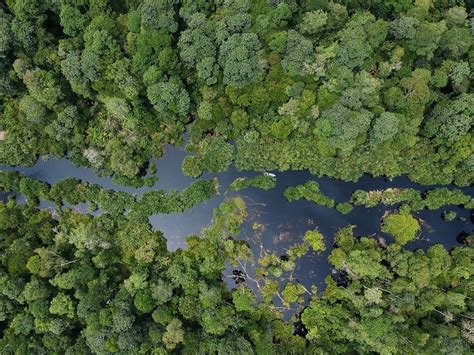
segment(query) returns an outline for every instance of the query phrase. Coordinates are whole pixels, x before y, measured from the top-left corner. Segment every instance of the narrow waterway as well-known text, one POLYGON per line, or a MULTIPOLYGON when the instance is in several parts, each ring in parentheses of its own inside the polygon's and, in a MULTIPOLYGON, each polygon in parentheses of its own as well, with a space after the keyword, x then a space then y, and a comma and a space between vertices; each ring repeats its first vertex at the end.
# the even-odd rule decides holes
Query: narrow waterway
MULTIPOLYGON (((238 238, 248 241, 257 257, 266 252, 284 255, 287 248, 301 241, 304 232, 317 227, 326 239, 327 251, 319 255, 310 252, 298 262, 294 276, 307 287, 314 283, 322 287, 324 278, 330 273, 330 267, 327 261, 333 242, 334 233, 339 229, 348 225, 355 225, 355 235, 381 236, 390 241, 390 237, 379 232, 380 219, 386 211, 395 210, 397 206, 379 206, 372 208, 356 206, 350 214, 343 215, 335 210, 302 200, 290 203, 282 196, 286 187, 304 183, 310 179, 317 180, 323 193, 333 198, 336 202, 346 202, 355 189, 371 190, 401 187, 424 191, 434 187, 415 184, 405 177, 399 177, 391 181, 383 178, 373 178, 365 175, 356 183, 342 181, 330 178, 317 178, 305 171, 274 172, 277 178, 277 187, 268 191, 252 188, 236 192, 226 192, 228 185, 236 178, 254 176, 258 173, 239 172, 232 168, 225 173, 213 174, 205 174, 203 178, 217 177, 220 185, 220 194, 182 213, 150 216, 150 222, 154 228, 162 231, 166 237, 169 251, 185 247, 185 239, 188 235, 199 234, 202 227, 210 223, 213 211, 227 196, 241 195, 246 202, 249 216, 238 238), (256 222, 262 226, 256 230, 252 227, 256 222)), ((168 146, 161 161, 151 160, 157 166, 158 181, 151 187, 131 188, 115 184, 111 178, 100 177, 91 169, 76 166, 66 159, 40 159, 33 167, 12 167, 0 166, 0 170, 16 170, 29 177, 53 184, 59 180, 71 177, 100 185, 105 188, 140 195, 147 191, 157 189, 172 190, 183 190, 195 180, 182 174, 181 164, 187 153, 181 148, 168 146)), ((416 213, 415 217, 422 221, 422 231, 419 238, 406 246, 410 248, 426 248, 434 244, 442 244, 448 249, 458 244, 457 238, 461 233, 473 233, 473 226, 470 211, 456 206, 446 206, 442 209, 432 211, 424 210, 416 213), (455 221, 446 222, 441 217, 441 213, 446 210, 456 211, 458 217, 455 221)), ((461 188, 467 194, 474 195, 474 187, 461 188)), ((42 202, 42 208, 53 208, 51 204, 42 202)), ((85 205, 76 208, 86 211, 85 205)))

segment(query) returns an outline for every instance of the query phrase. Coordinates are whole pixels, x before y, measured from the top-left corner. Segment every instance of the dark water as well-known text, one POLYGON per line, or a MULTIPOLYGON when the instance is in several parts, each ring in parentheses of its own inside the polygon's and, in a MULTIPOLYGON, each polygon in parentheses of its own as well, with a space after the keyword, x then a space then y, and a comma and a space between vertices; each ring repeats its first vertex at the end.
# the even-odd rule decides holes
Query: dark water
MULTIPOLYGON (((310 252, 298 262, 294 276, 308 288, 312 283, 322 287, 324 278, 330 273, 330 267, 327 261, 333 242, 334 235, 339 229, 348 225, 355 225, 355 234, 359 236, 380 236, 390 241, 390 237, 379 232, 380 219, 386 211, 394 210, 397 206, 379 206, 372 208, 358 206, 349 214, 343 215, 335 210, 302 200, 290 203, 282 196, 286 187, 304 183, 310 179, 317 180, 323 193, 335 199, 336 203, 348 201, 353 191, 357 189, 370 190, 392 188, 396 187, 413 188, 424 191, 435 186, 421 186, 410 181, 405 177, 399 177, 392 180, 363 176, 357 183, 347 182, 329 178, 318 178, 304 171, 273 172, 277 175, 277 188, 267 191, 253 188, 231 193, 226 192, 227 187, 235 178, 256 176, 258 173, 238 172, 232 167, 228 172, 217 174, 205 174, 203 178, 218 177, 221 194, 183 213, 151 216, 150 221, 154 228, 161 230, 167 239, 169 251, 185 247, 185 239, 187 235, 199 234, 202 227, 210 224, 213 210, 228 196, 241 195, 246 202, 249 216, 238 238, 248 240, 256 256, 275 251, 279 255, 284 255, 287 248, 301 241, 306 230, 317 228, 325 236, 327 249, 321 256, 310 252), (251 226, 256 222, 263 226, 256 231, 251 226)), ((153 187, 131 188, 114 184, 110 178, 100 177, 91 169, 74 166, 68 159, 58 159, 40 160, 34 167, 10 167, 0 166, 0 170, 16 170, 28 176, 51 184, 65 178, 72 177, 92 183, 98 184, 105 188, 140 195, 146 191, 160 188, 166 190, 183 190, 195 180, 185 176, 181 173, 181 162, 187 154, 184 149, 168 146, 161 161, 153 161, 157 167, 159 179, 153 187)), ((458 244, 456 237, 461 233, 473 233, 473 225, 470 218, 470 211, 454 206, 447 206, 442 209, 433 211, 423 210, 414 215, 423 222, 420 238, 407 245, 408 248, 426 248, 434 244, 442 244, 448 249, 458 244), (455 221, 447 222, 441 218, 441 213, 446 210, 454 210, 459 216, 455 221), (465 222, 458 218, 464 216, 465 222)), ((466 194, 474 195, 474 187, 462 188, 466 194)), ((87 211, 87 206, 75 206, 76 210, 87 211)), ((52 209, 51 204, 43 203, 42 207, 52 209)))

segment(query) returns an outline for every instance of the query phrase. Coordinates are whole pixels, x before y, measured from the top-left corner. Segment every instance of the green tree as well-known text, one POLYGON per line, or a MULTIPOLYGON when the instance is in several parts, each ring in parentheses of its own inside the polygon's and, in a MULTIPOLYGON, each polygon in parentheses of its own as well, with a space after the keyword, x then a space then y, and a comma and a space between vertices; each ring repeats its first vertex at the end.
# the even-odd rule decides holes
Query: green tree
POLYGON ((442 34, 446 31, 446 25, 444 21, 436 23, 426 22, 422 22, 417 26, 412 38, 408 40, 407 44, 408 48, 418 55, 427 57, 427 59, 431 59, 433 56, 435 51, 438 47, 441 39, 442 34))
POLYGON ((178 25, 175 12, 174 5, 178 2, 174 0, 169 1, 167 0, 145 0, 141 5, 139 9, 141 17, 142 25, 148 28, 153 29, 165 29, 169 32, 173 33, 177 31, 178 25))
POLYGON ((307 231, 304 236, 305 241, 307 241, 311 246, 314 251, 319 253, 325 251, 326 247, 324 241, 324 237, 319 231, 315 230, 316 231, 307 231))
POLYGON ((241 286, 237 288, 232 292, 232 299, 237 311, 241 312, 242 311, 252 311, 256 300, 256 298, 252 290, 245 286, 241 286))
POLYGON ((299 31, 304 34, 315 34, 319 32, 326 25, 328 16, 324 11, 319 10, 315 11, 306 12, 303 17, 303 20, 299 26, 299 31))
POLYGON ((149 99, 156 111, 160 114, 162 118, 169 121, 175 119, 178 117, 183 117, 188 113, 190 104, 190 98, 180 79, 176 77, 172 77, 170 80, 152 85, 147 90, 147 94, 149 99))
POLYGON ((424 127, 424 133, 429 137, 438 137, 442 143, 444 141, 450 145, 460 139, 463 135, 467 134, 471 128, 473 123, 473 110, 474 96, 471 94, 461 94, 456 100, 450 101, 443 101, 437 104, 433 110, 432 114, 427 118, 424 127))
POLYGON ((394 138, 399 131, 400 119, 398 115, 394 113, 388 112, 382 112, 379 117, 375 118, 371 133, 370 138, 371 143, 375 145, 388 141, 394 138))
POLYGON ((64 293, 60 293, 54 297, 51 301, 51 303, 49 309, 50 313, 58 315, 63 315, 68 317, 69 318, 73 318, 75 315, 75 309, 71 299, 66 295, 64 293))
POLYGON ((223 70, 224 77, 223 79, 223 83, 232 85, 239 88, 256 81, 259 76, 259 66, 257 53, 261 46, 258 37, 253 33, 244 33, 242 34, 234 34, 227 39, 219 48, 219 57, 218 61, 223 70))
POLYGON ((311 57, 313 54, 313 45, 311 41, 300 34, 294 30, 289 30, 287 35, 286 42, 286 50, 284 59, 282 61, 282 65, 286 73, 293 76, 297 75, 301 75, 303 67, 305 63, 311 61, 311 57))
POLYGON ((385 217, 382 223, 382 231, 389 234, 393 235, 395 239, 398 244, 403 245, 414 239, 420 230, 419 222, 408 213, 402 211, 398 213, 392 213, 385 217))
POLYGON ((87 17, 81 13, 79 9, 76 7, 65 5, 61 6, 60 19, 61 25, 65 34, 71 36, 75 36, 86 27, 87 21, 87 17))

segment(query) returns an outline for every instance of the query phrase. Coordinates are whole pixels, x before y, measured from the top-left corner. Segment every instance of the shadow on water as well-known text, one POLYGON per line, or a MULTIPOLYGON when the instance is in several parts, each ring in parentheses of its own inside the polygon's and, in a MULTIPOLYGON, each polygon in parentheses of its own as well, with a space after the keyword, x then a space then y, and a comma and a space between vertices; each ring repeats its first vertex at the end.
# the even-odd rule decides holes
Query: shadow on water
MULTIPOLYGON (((251 177, 259 174, 254 172, 239 172, 233 167, 224 173, 214 174, 205 174, 203 178, 218 178, 220 186, 220 194, 182 213, 150 216, 149 220, 154 228, 162 231, 167 239, 168 249, 173 250, 185 247, 185 237, 199 234, 202 227, 210 223, 214 209, 228 196, 241 195, 246 202, 249 216, 238 238, 248 241, 257 257, 262 249, 284 255, 287 248, 301 241, 306 230, 317 228, 325 236, 327 249, 321 256, 310 252, 300 260, 296 268, 295 277, 307 287, 314 283, 321 289, 325 277, 331 272, 327 259, 337 230, 348 225, 355 225, 355 235, 380 236, 390 241, 390 237, 379 232, 380 221, 386 210, 394 210, 398 206, 379 206, 372 208, 356 206, 351 213, 344 215, 335 210, 302 200, 289 203, 282 195, 287 187, 303 183, 310 179, 317 180, 323 193, 335 199, 336 203, 348 201, 353 191, 357 189, 370 190, 393 188, 414 188, 420 191, 425 191, 436 186, 422 186, 412 182, 405 176, 396 178, 391 181, 385 178, 375 178, 365 175, 355 183, 324 177, 318 178, 305 171, 274 172, 277 177, 277 187, 268 191, 251 188, 238 192, 226 192, 228 185, 237 177, 251 177), (255 221, 264 226, 258 238, 252 226, 255 221)), ((182 175, 181 164, 187 153, 183 148, 168 146, 162 159, 152 161, 156 166, 160 179, 151 187, 131 188, 115 184, 111 178, 100 177, 91 169, 76 166, 66 159, 40 159, 34 167, 4 167, 0 166, 0 170, 16 170, 28 176, 51 184, 65 178, 72 177, 91 183, 98 184, 105 188, 140 195, 147 191, 159 189, 170 190, 182 190, 196 180, 182 175)), ((418 248, 426 248, 431 245, 441 243, 448 249, 460 243, 455 238, 463 233, 473 233, 473 226, 469 210, 453 206, 447 206, 443 209, 432 211, 424 210, 416 213, 416 217, 422 221, 422 231, 419 238, 406 246, 411 249, 418 248), (448 222, 441 219, 441 214, 445 209, 457 212, 458 219, 448 222)), ((465 194, 473 195, 474 187, 462 188, 465 194)), ((1 192, 0 197, 4 201, 8 196, 1 192)), ((87 205, 82 210, 87 213, 87 205)))

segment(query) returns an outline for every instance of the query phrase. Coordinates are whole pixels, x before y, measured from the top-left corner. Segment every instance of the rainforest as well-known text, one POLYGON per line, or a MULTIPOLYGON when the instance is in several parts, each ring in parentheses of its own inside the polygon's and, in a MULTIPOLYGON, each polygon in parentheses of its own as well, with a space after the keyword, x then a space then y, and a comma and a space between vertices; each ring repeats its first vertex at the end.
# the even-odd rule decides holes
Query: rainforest
POLYGON ((263 354, 471 354, 474 344, 474 3, 468 0, 0 0, 0 354, 263 354))

